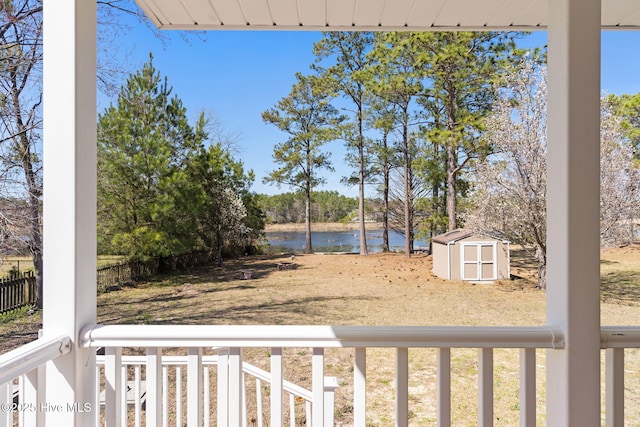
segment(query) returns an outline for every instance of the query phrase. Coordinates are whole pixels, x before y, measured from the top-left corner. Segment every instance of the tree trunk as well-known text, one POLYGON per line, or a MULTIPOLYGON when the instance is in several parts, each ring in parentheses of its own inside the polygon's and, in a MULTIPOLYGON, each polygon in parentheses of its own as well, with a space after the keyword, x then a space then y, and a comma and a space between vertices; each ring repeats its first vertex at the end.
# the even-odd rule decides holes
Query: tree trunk
MULTIPOLYGON (((432 201, 431 206, 433 219, 431 223, 429 241, 429 253, 431 254, 433 250, 433 238, 439 234, 440 234, 441 228, 440 220, 443 207, 440 200, 440 190, 442 183, 439 178, 440 174, 436 172, 433 176, 432 181, 432 201)), ((438 160, 437 162, 438 166, 435 167, 439 168, 440 166, 439 162, 440 156, 440 145, 433 141, 434 151, 433 157, 438 160)))
POLYGON ((217 263, 218 267, 222 267, 223 263, 222 251, 222 247, 223 243, 222 242, 222 238, 220 230, 216 230, 216 247, 217 263))
POLYGON ((305 223, 306 237, 306 241, 305 254, 312 254, 313 252, 312 246, 311 229, 311 192, 308 186, 305 190, 305 223))
POLYGON ((365 169, 364 146, 364 142, 362 118, 362 114, 360 111, 358 115, 359 137, 358 147, 359 161, 359 209, 360 249, 359 253, 364 256, 368 255, 366 236, 365 217, 365 169))
POLYGON ((36 289, 35 304, 38 309, 43 309, 43 268, 42 247, 41 224, 40 218, 39 199, 36 195, 31 194, 29 198, 30 202, 29 211, 30 209, 30 241, 28 246, 32 258, 36 280, 36 289))
POLYGON ((457 225, 456 214, 457 216, 457 209, 456 194, 457 196, 456 184, 457 160, 455 150, 451 143, 447 148, 447 211, 448 223, 447 232, 456 229, 457 225))
POLYGON ((433 248, 433 237, 438 234, 439 208, 439 185, 435 178, 432 187, 432 202, 433 220, 431 221, 429 241, 429 254, 432 254, 433 248))
POLYGON ((404 163, 404 220, 405 242, 405 256, 409 257, 411 253, 411 241, 410 243, 411 235, 410 207, 409 192, 409 185, 408 156, 409 155, 405 154, 404 163))
POLYGON ((538 288, 544 290, 546 290, 546 263, 544 264, 539 264, 538 269, 538 288))
POLYGON ((29 241, 28 245, 34 266, 34 270, 36 279, 36 291, 35 304, 38 309, 42 309, 43 305, 43 268, 42 250, 41 217, 40 200, 39 196, 40 192, 33 167, 30 160, 31 154, 28 143, 25 136, 23 142, 27 148, 23 162, 23 168, 27 182, 29 191, 28 199, 29 225, 29 241))
POLYGON ((389 239, 389 226, 388 222, 389 218, 389 189, 390 173, 388 165, 385 164, 383 170, 384 168, 383 177, 383 220, 382 218, 383 226, 382 234, 383 238, 383 252, 390 252, 389 239))
POLYGON ((405 107, 403 121, 403 156, 404 178, 404 216, 405 248, 405 257, 410 257, 412 252, 412 225, 410 188, 410 170, 411 166, 410 155, 410 147, 408 131, 408 113, 405 107))
MULTIPOLYGON (((40 198, 42 193, 42 189, 38 182, 34 166, 32 162, 33 156, 31 152, 31 142, 28 136, 28 128, 23 119, 20 101, 17 90, 13 89, 12 100, 16 123, 19 133, 15 140, 16 146, 16 155, 21 156, 21 165, 25 178, 28 192, 27 199, 28 223, 28 232, 29 238, 28 247, 32 257, 36 279, 36 289, 35 304, 38 309, 42 309, 43 305, 43 273, 41 221, 41 205, 40 198)), ((13 80, 14 88, 17 83, 13 80)))
POLYGON ((360 182, 359 197, 359 218, 360 227, 359 225, 360 233, 360 249, 359 254, 363 256, 368 255, 367 243, 366 234, 365 215, 364 190, 364 182, 362 181, 360 182))
POLYGON ((408 207, 408 232, 409 254, 413 254, 414 250, 414 216, 415 212, 414 207, 414 185, 412 165, 412 158, 410 153, 408 161, 409 166, 407 174, 408 176, 408 195, 407 193, 408 201, 407 205, 408 207))
POLYGON ((541 247, 537 245, 535 257, 538 263, 538 288, 546 291, 546 251, 541 247))

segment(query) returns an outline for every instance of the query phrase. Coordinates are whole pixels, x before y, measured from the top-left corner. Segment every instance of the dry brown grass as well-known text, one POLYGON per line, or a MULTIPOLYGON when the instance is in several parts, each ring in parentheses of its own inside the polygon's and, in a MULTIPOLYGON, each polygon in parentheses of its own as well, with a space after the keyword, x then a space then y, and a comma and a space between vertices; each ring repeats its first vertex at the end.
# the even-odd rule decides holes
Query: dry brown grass
MULTIPOLYGON (((514 251, 512 269, 515 280, 479 285, 441 280, 431 274, 431 257, 423 255, 406 258, 400 254, 378 254, 362 257, 355 255, 299 255, 295 260, 299 267, 294 270, 277 270, 277 262, 292 261, 287 257, 252 257, 227 262, 223 268, 208 267, 181 274, 168 276, 98 296, 98 319, 100 323, 217 324, 306 324, 363 325, 545 325, 545 294, 534 287, 532 262, 519 251, 514 251), (254 279, 240 280, 240 269, 253 269, 254 279)), ((602 252, 602 324, 640 324, 640 246, 602 252)), ((369 349, 368 354, 368 419, 371 426, 393 425, 394 351, 386 349, 369 349)), ((410 353, 410 391, 411 425, 419 426, 435 424, 435 351, 412 349, 410 353)), ((452 411, 455 425, 476 425, 477 351, 460 349, 452 351, 452 411)), ((518 350, 495 350, 495 425, 518 425, 518 350)), ((337 394, 336 411, 338 425, 351 425, 353 351, 349 349, 331 349, 326 351, 326 375, 336 376, 340 384, 337 394)), ((304 386, 310 387, 310 349, 290 349, 285 352, 285 377, 304 386)), ((640 386, 630 380, 627 387, 629 425, 640 425, 640 407, 632 403, 640 400, 640 386)), ((539 424, 544 424, 544 351, 538 351, 539 424)), ((19 318, 17 325, 4 323, 2 348, 25 341, 11 338, 12 333, 27 329, 29 322, 19 318)), ((636 378, 640 372, 640 354, 628 352, 626 369, 629 380, 636 378)), ((267 349, 246 351, 246 358, 261 367, 268 368, 267 349)))
POLYGON ((33 270, 33 262, 31 256, 8 256, 2 258, 0 266, 0 277, 5 276, 9 274, 11 270, 16 270, 22 272, 29 270, 33 270))
POLYGON ((544 294, 535 289, 532 281, 520 280, 484 285, 445 281, 432 275, 430 256, 418 255, 408 259, 398 254, 377 254, 364 257, 353 255, 298 255, 295 261, 299 268, 293 270, 277 270, 278 262, 290 261, 289 257, 255 257, 227 262, 223 268, 211 267, 146 283, 117 292, 99 296, 99 314, 102 323, 196 323, 219 324, 321 324, 344 325, 544 325, 544 294), (239 271, 253 269, 253 280, 241 280, 239 271))

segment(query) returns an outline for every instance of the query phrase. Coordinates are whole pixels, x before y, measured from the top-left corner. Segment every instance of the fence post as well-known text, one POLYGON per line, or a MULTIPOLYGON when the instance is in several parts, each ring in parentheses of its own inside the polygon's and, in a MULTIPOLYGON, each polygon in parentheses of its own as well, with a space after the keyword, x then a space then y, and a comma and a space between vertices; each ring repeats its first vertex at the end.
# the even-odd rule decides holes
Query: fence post
POLYGON ((28 304, 30 304, 32 295, 30 291, 31 291, 29 276, 28 272, 26 272, 22 275, 23 287, 25 296, 24 297, 24 301, 28 304))

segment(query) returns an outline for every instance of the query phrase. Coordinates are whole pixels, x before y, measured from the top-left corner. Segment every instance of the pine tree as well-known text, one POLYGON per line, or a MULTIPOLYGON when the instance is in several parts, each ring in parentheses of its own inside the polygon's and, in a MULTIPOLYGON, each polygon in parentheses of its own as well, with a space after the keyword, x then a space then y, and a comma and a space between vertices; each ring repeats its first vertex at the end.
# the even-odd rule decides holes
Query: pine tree
POLYGON ((130 77, 122 88, 115 105, 110 105, 98 119, 98 190, 99 250, 103 252, 120 253, 136 259, 175 253, 190 249, 194 244, 195 217, 190 211, 191 196, 197 189, 188 178, 187 168, 206 138, 204 118, 200 118, 194 127, 189 124, 185 109, 177 96, 171 96, 171 89, 166 81, 154 67, 151 55, 150 60, 137 72, 130 77))
MULTIPOLYGON (((425 32, 410 34, 410 45, 420 53, 416 55, 416 67, 422 70, 424 79, 428 82, 428 92, 420 100, 424 110, 424 119, 427 124, 426 138, 431 144, 434 157, 445 155, 445 178, 447 230, 455 229, 458 224, 458 212, 457 205, 460 189, 462 171, 470 165, 472 161, 491 152, 491 147, 481 138, 484 118, 490 113, 492 104, 496 96, 494 89, 496 83, 508 73, 511 65, 521 56, 513 42, 518 33, 464 32, 425 32)), ((438 177, 440 173, 432 170, 431 177, 438 177)))
POLYGON ((409 257, 413 251, 414 233, 414 202, 413 197, 414 191, 414 160, 416 152, 415 139, 410 132, 414 121, 412 110, 417 98, 424 94, 424 86, 421 71, 416 65, 418 52, 412 44, 411 33, 394 32, 376 34, 376 43, 371 53, 372 63, 364 73, 367 86, 373 94, 382 99, 383 104, 393 107, 393 116, 396 121, 393 128, 397 129, 400 135, 398 144, 396 148, 400 158, 397 168, 402 175, 402 193, 398 195, 403 205, 403 218, 404 226, 400 231, 405 237, 405 256, 409 257))
POLYGON ((367 255, 367 250, 365 220, 365 183, 371 172, 369 165, 370 161, 367 151, 368 147, 365 135, 365 112, 368 95, 365 84, 363 72, 370 64, 369 52, 373 44, 374 38, 372 33, 364 32, 326 32, 323 37, 313 48, 319 61, 328 57, 335 57, 336 62, 333 66, 326 68, 317 67, 325 78, 329 79, 335 83, 337 90, 353 104, 353 131, 346 134, 347 146, 353 153, 349 158, 357 170, 356 175, 346 179, 348 183, 357 183, 358 187, 359 200, 358 211, 360 247, 360 255, 367 255))
POLYGON ((640 160, 640 93, 635 94, 611 95, 606 97, 607 102, 611 107, 615 113, 621 120, 621 128, 632 145, 634 150, 634 156, 636 160, 640 160))
POLYGON ((306 253, 313 253, 311 237, 311 194, 313 189, 325 182, 324 178, 320 177, 318 173, 321 169, 333 170, 328 153, 321 150, 325 144, 338 138, 341 133, 341 124, 345 119, 330 102, 332 96, 331 89, 320 79, 299 74, 296 75, 297 82, 293 86, 289 95, 278 102, 275 107, 264 112, 262 116, 264 121, 274 125, 288 135, 288 139, 274 147, 273 160, 281 166, 269 174, 265 181, 279 185, 283 184, 302 191, 305 197, 306 253))

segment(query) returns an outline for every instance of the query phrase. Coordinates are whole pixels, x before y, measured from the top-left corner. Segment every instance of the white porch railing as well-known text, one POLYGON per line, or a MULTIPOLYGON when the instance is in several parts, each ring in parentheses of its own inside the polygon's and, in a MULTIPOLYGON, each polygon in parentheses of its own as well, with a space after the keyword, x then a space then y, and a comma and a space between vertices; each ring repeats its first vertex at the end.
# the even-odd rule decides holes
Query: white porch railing
MULTIPOLYGON (((185 356, 175 356, 163 355, 162 360, 162 390, 163 426, 172 425, 183 426, 184 405, 182 391, 184 384, 184 373, 197 368, 198 361, 185 356), (172 410, 169 412, 170 398, 172 410)), ((121 356, 120 407, 120 425, 133 425, 137 427, 141 426, 142 410, 146 403, 146 382, 142 378, 142 370, 146 363, 146 356, 126 356, 121 356)), ((227 419, 228 393, 224 378, 227 378, 229 349, 217 349, 218 356, 200 356, 202 387, 202 394, 198 393, 202 400, 202 420, 205 426, 209 426, 212 406, 212 397, 210 393, 213 375, 217 366, 218 382, 217 391, 218 419, 227 419)), ((263 407, 263 385, 273 386, 271 373, 243 361, 242 366, 243 377, 242 386, 242 426, 250 425, 260 427, 270 424, 265 423, 263 407), (247 402, 246 377, 252 378, 255 385, 252 413, 247 402)), ((296 425, 295 415, 299 400, 304 404, 304 412, 307 425, 310 425, 313 395, 310 391, 283 379, 281 388, 289 397, 289 423, 291 427, 296 425)), ((96 371, 97 397, 96 408, 110 407, 119 403, 107 401, 106 390, 101 390, 107 382, 103 375, 105 367, 109 361, 110 355, 98 355, 96 371)), ((325 377, 324 381, 325 389, 326 425, 333 425, 333 402, 335 390, 338 386, 335 377, 325 377)), ((96 411, 96 425, 115 424, 114 420, 101 420, 101 411, 96 411)), ((111 393, 112 398, 116 395, 111 393)))
POLYGON ((610 327, 601 327, 601 348, 605 350, 605 401, 606 427, 623 427, 625 424, 625 399, 624 390, 625 368, 625 349, 640 348, 640 327, 636 326, 620 327, 622 326, 610 327))
POLYGON ((44 381, 44 364, 70 351, 70 338, 65 336, 52 339, 39 339, 21 347, 6 353, 0 356, 0 427, 11 426, 39 426, 44 425, 44 416, 46 409, 41 405, 46 405, 44 381))
POLYGON ((125 407, 122 385, 123 347, 146 347, 146 426, 162 426, 164 418, 163 414, 162 373, 162 348, 188 348, 187 362, 187 425, 200 426, 203 421, 203 386, 200 373, 204 363, 201 348, 228 347, 228 353, 218 355, 218 389, 224 391, 219 397, 216 426, 243 426, 246 420, 242 354, 242 348, 270 348, 270 425, 278 426, 283 424, 283 367, 283 348, 309 347, 313 349, 311 368, 311 426, 332 426, 333 403, 326 400, 324 376, 324 352, 326 348, 351 347, 355 349, 353 407, 354 425, 365 427, 366 420, 366 348, 371 347, 390 347, 396 349, 396 400, 395 418, 397 426, 408 426, 409 414, 409 385, 408 348, 436 348, 438 352, 437 380, 438 392, 438 426, 451 426, 451 348, 478 348, 478 425, 493 426, 493 348, 520 348, 521 387, 520 398, 521 426, 534 426, 536 422, 536 379, 535 350, 539 348, 560 348, 564 345, 562 336, 559 332, 546 327, 353 327, 307 326, 114 325, 96 327, 84 332, 84 346, 105 347, 106 411, 107 425, 119 425, 123 417, 122 412, 125 407))
MULTIPOLYGON (((132 394, 131 407, 145 402, 147 425, 161 426, 167 419, 165 409, 170 403, 162 392, 164 381, 184 374, 186 378, 186 410, 180 406, 188 425, 201 425, 209 422, 205 396, 211 388, 206 375, 194 375, 197 371, 205 372, 216 364, 221 393, 217 398, 227 402, 216 413, 216 425, 239 426, 247 421, 243 375, 256 378, 256 396, 260 396, 261 384, 270 384, 269 425, 283 425, 284 393, 302 398, 313 425, 324 425, 331 422, 332 402, 328 401, 324 381, 324 349, 334 347, 355 347, 353 405, 355 426, 366 426, 366 363, 368 347, 392 347, 396 349, 396 425, 408 426, 408 348, 437 348, 437 414, 439 426, 451 425, 451 348, 478 348, 478 425, 487 426, 493 424, 493 348, 520 348, 520 426, 534 426, 536 422, 535 348, 563 348, 562 334, 547 327, 529 328, 330 327, 322 326, 167 326, 118 325, 93 327, 83 334, 85 346, 111 348, 103 358, 108 387, 105 398, 110 421, 114 425, 123 424, 123 412, 127 411, 127 396, 123 392, 131 378, 132 394), (289 347, 312 347, 312 386, 309 392, 283 380, 283 349, 289 347), (270 373, 242 362, 242 348, 270 347, 270 373), (187 357, 162 356, 162 347, 185 347, 190 349, 187 357), (147 348, 147 356, 122 356, 122 346, 147 348), (201 348, 226 347, 218 356, 203 356, 201 348), (124 377, 122 372, 129 372, 131 377, 124 377), (181 374, 174 373, 178 366, 181 374)), ((67 336, 54 339, 41 339, 0 356, 0 426, 41 426, 46 412, 37 409, 45 403, 43 365, 70 350, 70 340, 67 336)), ((640 327, 602 327, 601 343, 605 356, 606 423, 608 427, 623 426, 625 422, 625 349, 640 349, 640 327)), ((141 406, 134 413, 140 418, 141 406)))

